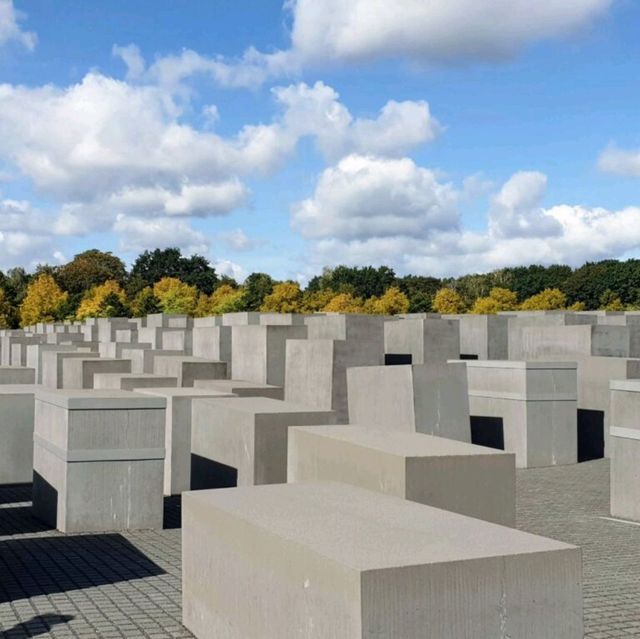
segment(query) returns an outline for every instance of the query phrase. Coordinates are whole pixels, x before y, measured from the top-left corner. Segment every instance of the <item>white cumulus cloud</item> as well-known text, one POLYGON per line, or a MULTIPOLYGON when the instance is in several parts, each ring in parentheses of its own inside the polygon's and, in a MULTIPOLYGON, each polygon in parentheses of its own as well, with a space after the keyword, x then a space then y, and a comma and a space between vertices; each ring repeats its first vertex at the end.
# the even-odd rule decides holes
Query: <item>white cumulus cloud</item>
POLYGON ((31 51, 35 48, 37 41, 37 37, 35 33, 23 30, 20 25, 24 16, 21 12, 17 11, 12 0, 0 0, 0 47, 10 42, 16 42, 31 51))
POLYGON ((634 177, 640 177, 640 149, 627 150, 621 149, 614 145, 610 145, 601 154, 598 161, 598 165, 601 170, 605 172, 634 177))

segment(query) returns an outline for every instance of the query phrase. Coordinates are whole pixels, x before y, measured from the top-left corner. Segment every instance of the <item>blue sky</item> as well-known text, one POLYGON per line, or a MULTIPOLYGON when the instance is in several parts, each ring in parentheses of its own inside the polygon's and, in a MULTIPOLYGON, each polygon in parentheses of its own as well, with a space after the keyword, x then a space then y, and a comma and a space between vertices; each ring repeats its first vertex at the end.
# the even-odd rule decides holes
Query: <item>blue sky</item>
POLYGON ((240 278, 254 270, 302 280, 335 263, 389 265, 401 273, 450 275, 524 263, 570 263, 640 254, 640 72, 640 4, 631 0, 549 0, 538 4, 525 0, 297 0, 218 0, 206 3, 187 0, 123 0, 95 3, 66 0, 0 0, 0 268, 61 262, 90 247, 112 250, 130 262, 143 249, 175 245, 207 255, 222 271, 240 278))

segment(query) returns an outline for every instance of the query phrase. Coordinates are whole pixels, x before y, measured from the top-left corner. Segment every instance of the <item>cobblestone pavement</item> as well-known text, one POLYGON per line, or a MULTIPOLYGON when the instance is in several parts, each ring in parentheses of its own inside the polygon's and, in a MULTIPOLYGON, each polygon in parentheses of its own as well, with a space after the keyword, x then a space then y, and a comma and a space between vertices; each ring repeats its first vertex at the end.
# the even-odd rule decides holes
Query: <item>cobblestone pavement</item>
MULTIPOLYGON (((44 526, 29 515, 29 486, 0 487, 0 636, 4 639, 25 639, 31 637, 150 637, 155 638, 192 637, 180 624, 180 555, 179 500, 167 501, 164 530, 120 534, 62 535, 44 526)), ((640 637, 640 526, 608 520, 608 462, 603 460, 575 466, 518 471, 518 526, 525 530, 579 545, 583 548, 586 638, 595 639, 617 637, 640 637)))

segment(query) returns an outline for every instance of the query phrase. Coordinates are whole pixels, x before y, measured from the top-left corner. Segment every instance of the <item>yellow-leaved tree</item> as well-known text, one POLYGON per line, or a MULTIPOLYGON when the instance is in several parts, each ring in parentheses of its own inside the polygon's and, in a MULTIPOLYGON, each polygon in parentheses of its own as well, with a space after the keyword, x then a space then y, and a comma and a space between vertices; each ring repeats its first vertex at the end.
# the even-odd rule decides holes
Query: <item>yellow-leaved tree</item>
POLYGON ((300 312, 307 313, 315 313, 323 310, 336 295, 335 291, 327 288, 314 291, 305 291, 302 298, 300 312))
POLYGON ((193 315, 198 301, 198 291, 196 287, 186 284, 177 278, 165 277, 156 283, 153 288, 153 293, 159 301, 162 312, 170 314, 184 314, 193 315))
POLYGON ((394 315, 408 312, 410 306, 410 302, 407 296, 397 287, 389 287, 381 297, 373 296, 365 301, 364 306, 364 311, 368 313, 384 315, 394 315))
POLYGON ((438 290, 433 299, 432 306, 435 312, 443 314, 457 314, 465 312, 465 304, 460 294, 456 291, 450 288, 443 288, 438 290))
POLYGON ((341 293, 334 296, 326 305, 322 310, 326 312, 347 313, 361 313, 364 311, 362 298, 356 297, 349 293, 341 293))
POLYGON ((216 288, 210 296, 200 293, 194 315, 197 317, 203 317, 231 312, 235 312, 243 310, 245 305, 245 289, 232 287, 231 285, 225 284, 216 288))
POLYGON ((292 313, 297 312, 301 309, 303 295, 301 291, 300 286, 297 282, 287 281, 275 285, 271 293, 265 297, 259 311, 265 312, 282 313, 292 313))
POLYGON ((63 291, 50 274, 41 274, 28 285, 26 294, 19 308, 21 326, 26 326, 41 322, 53 322, 62 319, 61 314, 68 299, 68 293, 63 291))
POLYGON ((477 298, 471 310, 472 314, 494 314, 501 311, 506 311, 515 310, 518 306, 516 293, 508 289, 499 287, 495 287, 491 289, 489 296, 477 298))
POLYGON ((92 287, 85 295, 78 308, 76 314, 76 318, 80 320, 90 317, 112 317, 128 315, 127 300, 126 295, 119 283, 114 280, 108 280, 100 285, 92 287))
MULTIPOLYGON (((560 289, 555 288, 551 289, 545 289, 539 293, 527 298, 521 305, 521 310, 531 311, 542 310, 560 310, 566 308, 567 297, 560 289)), ((571 309, 574 310, 584 310, 582 309, 571 309)))

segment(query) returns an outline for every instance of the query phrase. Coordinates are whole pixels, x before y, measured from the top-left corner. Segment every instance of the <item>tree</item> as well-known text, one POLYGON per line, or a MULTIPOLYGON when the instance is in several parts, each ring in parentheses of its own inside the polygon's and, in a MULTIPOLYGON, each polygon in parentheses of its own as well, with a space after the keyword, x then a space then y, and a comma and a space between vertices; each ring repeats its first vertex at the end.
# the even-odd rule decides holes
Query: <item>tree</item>
POLYGON ((408 297, 397 287, 390 287, 381 297, 372 297, 364 303, 364 310, 375 314, 386 315, 394 315, 408 312, 410 305, 408 297))
POLYGON ((57 271, 57 279, 61 286, 72 295, 82 295, 92 288, 102 284, 108 280, 113 280, 122 285, 125 281, 127 275, 125 266, 121 259, 115 256, 110 252, 105 252, 95 249, 91 249, 78 254, 72 260, 57 271))
POLYGON ((608 289, 600 296, 600 309, 610 311, 624 311, 624 306, 620 298, 614 291, 608 289))
POLYGON ((445 314, 456 314, 463 313, 465 309, 465 304, 460 294, 456 291, 450 288, 441 288, 436 294, 434 298, 433 305, 434 310, 438 313, 445 314))
POLYGON ((16 267, 8 270, 2 284, 9 299, 14 306, 18 307, 22 302, 27 292, 27 288, 31 280, 31 278, 24 268, 20 267, 16 267))
POLYGON ((251 273, 244 281, 246 311, 258 311, 262 305, 265 297, 272 292, 274 285, 274 281, 268 274, 262 273, 251 273))
POLYGON ((194 287, 208 295, 212 293, 218 282, 218 277, 215 270, 210 264, 208 260, 202 256, 196 255, 189 257, 183 257, 179 248, 169 248, 146 251, 138 256, 132 267, 129 288, 130 293, 136 294, 140 290, 147 286, 153 286, 162 279, 167 278, 179 279, 184 283, 194 287))
POLYGON ((15 327, 17 316, 16 309, 11 304, 4 289, 0 287, 0 329, 5 329, 15 327))
POLYGON ((131 305, 131 309, 133 317, 144 317, 151 314, 158 313, 161 311, 160 301, 154 294, 152 288, 148 286, 142 289, 135 297, 131 305))
POLYGON ((547 267, 540 265, 531 265, 506 269, 511 275, 511 281, 509 288, 516 293, 520 301, 525 300, 547 289, 556 289, 563 290, 568 279, 572 274, 572 270, 569 266, 561 265, 552 265, 547 267))
POLYGON ((290 313, 299 312, 302 302, 302 294, 299 284, 295 282, 288 281, 277 284, 274 287, 272 293, 266 296, 260 309, 262 312, 290 313))
POLYGON ((203 317, 231 312, 237 312, 243 309, 245 304, 244 297, 245 293, 243 289, 227 284, 219 286, 210 296, 200 293, 194 314, 197 317, 203 317))
POLYGON ((308 289, 304 292, 301 304, 300 312, 305 313, 315 313, 323 310, 335 296, 336 294, 332 289, 323 289, 315 291, 309 291, 308 289))
POLYGON ((187 314, 191 315, 194 313, 198 299, 198 291, 196 287, 185 283, 176 278, 166 277, 156 283, 153 288, 154 295, 159 299, 161 309, 164 313, 175 314, 187 314))
POLYGON ((491 289, 489 296, 477 298, 472 308, 470 313, 479 314, 494 314, 501 311, 508 311, 517 309, 517 295, 511 290, 499 287, 495 287, 491 289))
POLYGON ((554 289, 546 289, 535 295, 533 295, 524 301, 521 306, 522 310, 530 311, 537 310, 558 310, 566 308, 566 295, 560 290, 556 288, 554 289))
POLYGON ((322 310, 326 312, 345 313, 363 313, 363 299, 354 297, 351 293, 339 293, 332 298, 329 302, 322 310))
POLYGON ((435 295, 442 285, 441 280, 433 277, 408 275, 401 278, 396 278, 395 285, 408 297, 410 304, 408 312, 410 313, 431 312, 433 300, 435 295))
POLYGON ((394 271, 385 265, 375 269, 373 266, 359 267, 350 267, 342 265, 331 269, 325 268, 322 275, 311 280, 307 289, 314 292, 319 290, 328 288, 340 293, 350 293, 355 296, 364 299, 383 295, 385 290, 394 284, 396 279, 394 271))
POLYGON ((121 317, 128 314, 127 301, 126 295, 120 284, 114 280, 108 280, 103 283, 93 287, 87 291, 78 308, 76 314, 77 319, 81 320, 90 317, 113 317, 114 311, 119 311, 121 317))
POLYGON ((22 327, 41 322, 53 322, 61 319, 60 312, 68 298, 68 293, 62 291, 51 275, 42 274, 28 285, 24 298, 20 306, 20 323, 22 327))

